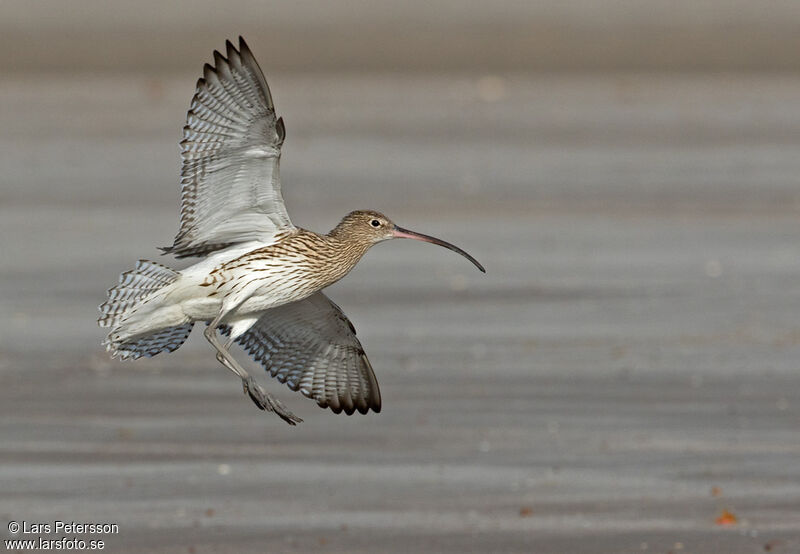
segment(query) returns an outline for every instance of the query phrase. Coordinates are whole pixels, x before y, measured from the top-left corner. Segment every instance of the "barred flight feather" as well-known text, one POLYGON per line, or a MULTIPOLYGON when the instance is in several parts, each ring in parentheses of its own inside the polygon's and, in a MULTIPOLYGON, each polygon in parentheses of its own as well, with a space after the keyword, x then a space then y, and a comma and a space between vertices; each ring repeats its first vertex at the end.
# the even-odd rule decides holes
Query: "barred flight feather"
POLYGON ((282 120, 276 116, 268 86, 258 65, 241 36, 238 51, 230 42, 226 42, 226 56, 214 51, 214 66, 204 65, 204 77, 198 80, 181 141, 183 164, 181 174, 181 218, 180 227, 172 246, 161 248, 166 253, 173 253, 176 257, 201 256, 239 243, 256 240, 270 245, 280 231, 294 229, 285 208, 280 189, 279 171, 280 149, 285 136, 285 128, 282 120))
MULTIPOLYGON (((253 359, 261 364, 270 374, 293 390, 315 400, 319 406, 350 415, 357 411, 363 414, 371 410, 379 412, 381 408, 380 391, 371 366, 353 330, 352 325, 340 309, 323 294, 319 292, 303 300, 268 310, 249 330, 235 339, 253 359)), ((227 335, 230 331, 230 327, 220 329, 227 335)))

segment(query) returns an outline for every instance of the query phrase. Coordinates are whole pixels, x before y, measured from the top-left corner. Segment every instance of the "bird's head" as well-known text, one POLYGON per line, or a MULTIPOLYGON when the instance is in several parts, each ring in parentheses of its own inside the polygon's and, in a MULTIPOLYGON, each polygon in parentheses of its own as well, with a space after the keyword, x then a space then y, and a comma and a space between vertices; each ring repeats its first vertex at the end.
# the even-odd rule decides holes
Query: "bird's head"
POLYGON ((348 213, 337 226, 329 234, 345 241, 354 242, 371 246, 380 242, 397 238, 405 238, 423 241, 445 247, 465 257, 481 271, 485 273, 483 266, 474 258, 463 250, 449 243, 434 237, 411 231, 398 226, 383 214, 370 210, 359 210, 348 213))

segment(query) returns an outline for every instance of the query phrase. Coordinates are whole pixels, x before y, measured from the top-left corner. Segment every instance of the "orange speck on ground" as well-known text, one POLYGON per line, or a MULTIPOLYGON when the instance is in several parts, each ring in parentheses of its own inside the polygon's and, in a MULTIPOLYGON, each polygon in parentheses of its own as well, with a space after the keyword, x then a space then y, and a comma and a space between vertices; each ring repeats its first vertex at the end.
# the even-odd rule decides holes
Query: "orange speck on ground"
POLYGON ((731 512, 727 510, 723 510, 719 517, 716 518, 715 523, 722 526, 733 525, 738 524, 738 518, 731 512))

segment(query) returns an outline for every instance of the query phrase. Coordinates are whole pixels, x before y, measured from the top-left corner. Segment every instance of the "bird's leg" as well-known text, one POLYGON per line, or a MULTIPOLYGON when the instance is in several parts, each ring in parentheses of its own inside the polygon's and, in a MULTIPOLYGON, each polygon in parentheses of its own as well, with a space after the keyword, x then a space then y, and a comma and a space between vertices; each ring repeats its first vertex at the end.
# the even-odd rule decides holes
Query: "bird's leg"
POLYGON ((296 416, 290 411, 276 398, 259 386, 246 370, 239 365, 230 353, 229 348, 234 340, 230 340, 223 346, 219 341, 215 331, 223 314, 221 312, 209 325, 204 332, 205 337, 217 352, 216 359, 242 379, 243 390, 261 410, 274 412, 285 421, 291 425, 302 422, 302 419, 296 416))
MULTIPOLYGON (((268 411, 274 411, 283 418, 285 414, 288 417, 302 421, 291 413, 280 401, 265 391, 255 382, 254 378, 250 376, 236 363, 237 369, 230 365, 228 361, 221 352, 217 352, 217 359, 224 365, 238 374, 238 371, 243 371, 244 375, 242 379, 244 393, 249 395, 260 409, 268 411)), ((230 338, 222 347, 231 359, 230 348, 235 340, 230 338)))

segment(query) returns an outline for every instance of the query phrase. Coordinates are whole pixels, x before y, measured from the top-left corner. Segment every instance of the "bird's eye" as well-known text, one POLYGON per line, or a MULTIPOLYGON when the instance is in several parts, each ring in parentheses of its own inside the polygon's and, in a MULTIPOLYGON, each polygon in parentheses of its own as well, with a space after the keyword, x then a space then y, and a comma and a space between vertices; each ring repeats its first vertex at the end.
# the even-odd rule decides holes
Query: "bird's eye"
POLYGON ((378 227, 380 226, 380 222, 376 219, 374 219, 371 221, 371 225, 374 227, 378 227))

